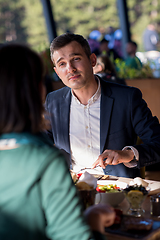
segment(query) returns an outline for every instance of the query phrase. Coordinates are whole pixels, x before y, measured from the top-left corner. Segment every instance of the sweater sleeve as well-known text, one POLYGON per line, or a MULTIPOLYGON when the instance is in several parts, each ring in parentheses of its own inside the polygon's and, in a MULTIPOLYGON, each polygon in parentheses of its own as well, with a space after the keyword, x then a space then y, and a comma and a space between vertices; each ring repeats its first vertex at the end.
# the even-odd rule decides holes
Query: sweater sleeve
POLYGON ((67 240, 72 239, 77 240, 79 239, 84 240, 91 239, 91 233, 89 227, 86 223, 84 219, 82 210, 77 193, 76 187, 74 185, 69 172, 68 168, 64 159, 62 155, 61 155, 58 150, 56 154, 51 154, 47 157, 47 161, 49 162, 48 166, 44 168, 40 182, 40 188, 42 201, 42 205, 44 212, 47 224, 46 229, 46 234, 49 239, 59 240, 63 239, 67 240))

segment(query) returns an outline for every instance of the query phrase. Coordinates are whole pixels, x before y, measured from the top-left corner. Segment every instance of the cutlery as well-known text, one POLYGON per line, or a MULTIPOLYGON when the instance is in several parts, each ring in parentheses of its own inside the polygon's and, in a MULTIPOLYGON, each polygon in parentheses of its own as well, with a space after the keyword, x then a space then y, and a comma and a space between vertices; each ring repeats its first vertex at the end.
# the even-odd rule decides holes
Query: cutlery
MULTIPOLYGON (((80 169, 78 172, 75 173, 77 174, 82 171, 88 169, 93 169, 91 168, 86 168, 88 167, 80 169)), ((112 170, 111 169, 106 172, 104 173, 106 174, 110 173, 112 170)), ((98 164, 94 169, 98 167, 100 167, 98 164)), ((101 177, 102 179, 102 176, 101 177)), ((99 179, 98 178, 98 180, 99 180, 99 179)))

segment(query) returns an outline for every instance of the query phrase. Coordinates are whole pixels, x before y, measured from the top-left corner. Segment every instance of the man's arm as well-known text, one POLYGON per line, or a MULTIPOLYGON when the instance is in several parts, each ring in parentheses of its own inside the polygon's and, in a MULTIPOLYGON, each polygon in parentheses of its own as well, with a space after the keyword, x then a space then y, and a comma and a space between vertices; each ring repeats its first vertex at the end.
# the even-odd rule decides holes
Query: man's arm
MULTIPOLYGON (((157 118, 152 116, 151 112, 147 106, 146 102, 142 98, 142 93, 137 88, 132 88, 132 91, 130 99, 131 104, 130 105, 130 109, 125 111, 130 112, 130 120, 131 118, 133 128, 137 136, 139 136, 143 143, 139 145, 134 145, 133 148, 137 150, 139 155, 139 161, 137 161, 137 166, 138 168, 156 163, 160 161, 160 125, 157 118)), ((109 164, 112 165, 116 165, 120 163, 124 163, 125 165, 129 163, 133 160, 134 156, 134 151, 130 150, 112 150, 106 149, 93 164, 93 168, 98 164, 105 168, 105 166, 109 164)))

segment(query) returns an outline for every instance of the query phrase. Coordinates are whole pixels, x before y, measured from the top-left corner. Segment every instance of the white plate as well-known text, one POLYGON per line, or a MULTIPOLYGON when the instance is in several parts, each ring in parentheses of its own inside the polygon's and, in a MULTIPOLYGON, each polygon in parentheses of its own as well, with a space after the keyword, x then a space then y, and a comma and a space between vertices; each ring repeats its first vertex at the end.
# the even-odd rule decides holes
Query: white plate
POLYGON ((127 187, 127 183, 113 180, 99 180, 98 179, 97 184, 102 185, 116 184, 118 188, 119 186, 122 190, 123 189, 127 187))

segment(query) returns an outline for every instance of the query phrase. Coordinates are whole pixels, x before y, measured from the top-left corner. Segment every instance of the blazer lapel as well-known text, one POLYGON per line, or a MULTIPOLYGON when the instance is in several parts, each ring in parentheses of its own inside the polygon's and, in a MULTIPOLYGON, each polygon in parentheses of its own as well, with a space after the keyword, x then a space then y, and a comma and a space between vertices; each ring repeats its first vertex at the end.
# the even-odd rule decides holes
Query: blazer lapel
POLYGON ((108 88, 106 92, 104 88, 103 90, 103 84, 101 84, 101 95, 100 118, 100 152, 101 154, 104 150, 105 145, 108 134, 109 129, 110 125, 111 111, 112 113, 113 101, 114 101, 113 98, 109 97, 107 93, 109 93, 111 94, 111 90, 109 89, 108 88))
POLYGON ((69 92, 68 90, 67 94, 64 94, 62 100, 60 104, 60 123, 62 131, 61 133, 63 137, 65 148, 66 146, 66 150, 69 154, 70 152, 70 148, 69 131, 69 121, 70 111, 71 97, 71 93, 69 88, 69 92))

